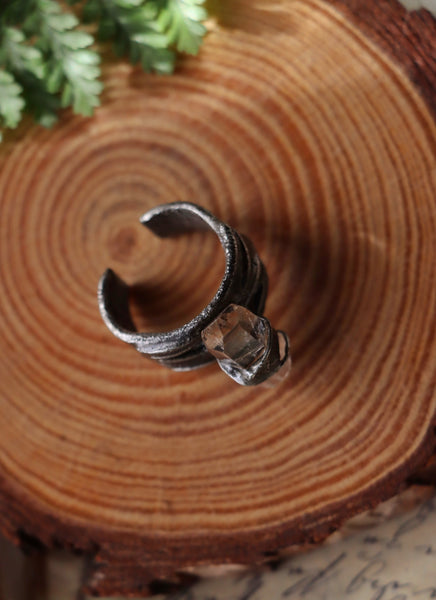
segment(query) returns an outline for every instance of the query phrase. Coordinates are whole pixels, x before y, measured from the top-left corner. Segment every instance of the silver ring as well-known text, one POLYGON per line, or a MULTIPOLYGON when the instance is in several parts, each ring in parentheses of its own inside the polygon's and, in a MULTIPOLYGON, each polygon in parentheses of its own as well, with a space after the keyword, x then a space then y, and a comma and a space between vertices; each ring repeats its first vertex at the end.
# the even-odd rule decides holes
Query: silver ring
POLYGON ((157 333, 138 332, 131 317, 128 300, 129 289, 126 283, 111 269, 106 270, 99 281, 98 294, 99 309, 105 324, 116 337, 132 345, 141 353, 169 368, 180 371, 198 368, 216 359, 222 370, 241 385, 255 385, 267 381, 272 386, 289 372, 290 362, 288 337, 284 332, 275 330, 263 315, 268 283, 266 271, 250 240, 196 204, 184 202, 176 202, 159 206, 147 212, 140 218, 140 222, 156 235, 163 238, 194 231, 212 230, 218 237, 225 253, 225 272, 218 290, 211 302, 193 319, 181 327, 167 332, 157 333))

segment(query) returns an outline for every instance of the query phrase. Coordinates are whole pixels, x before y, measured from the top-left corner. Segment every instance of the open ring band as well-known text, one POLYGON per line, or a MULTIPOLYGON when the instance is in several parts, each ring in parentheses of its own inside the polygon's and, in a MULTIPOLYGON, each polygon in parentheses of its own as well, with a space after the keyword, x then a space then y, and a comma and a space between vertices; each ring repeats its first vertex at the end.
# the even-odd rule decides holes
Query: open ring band
POLYGON ((163 238, 194 231, 212 230, 218 237, 225 253, 225 272, 218 290, 211 302, 193 319, 179 328, 166 332, 152 333, 138 332, 130 315, 128 285, 111 269, 106 270, 99 282, 98 295, 99 308, 105 324, 116 337, 134 346, 140 352, 174 370, 191 370, 207 364, 216 358, 223 371, 241 385, 255 385, 263 382, 279 372, 287 371, 290 365, 288 338, 283 332, 274 330, 266 318, 262 317, 267 293, 268 280, 265 268, 255 250, 251 241, 198 205, 186 202, 177 202, 159 206, 147 212, 140 218, 140 222, 156 235, 163 238))

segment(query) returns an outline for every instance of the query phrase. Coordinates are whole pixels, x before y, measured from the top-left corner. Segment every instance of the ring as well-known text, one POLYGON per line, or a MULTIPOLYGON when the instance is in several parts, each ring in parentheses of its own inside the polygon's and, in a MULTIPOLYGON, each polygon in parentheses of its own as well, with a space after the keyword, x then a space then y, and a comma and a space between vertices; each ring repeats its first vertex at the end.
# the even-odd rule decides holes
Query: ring
POLYGON ((288 336, 282 331, 276 331, 263 315, 268 285, 268 279, 265 268, 250 240, 200 206, 186 202, 176 202, 156 207, 145 213, 139 221, 157 236, 164 238, 194 231, 212 230, 218 237, 225 254, 225 272, 218 290, 211 302, 195 317, 183 326, 167 332, 155 333, 138 332, 131 317, 129 306, 129 287, 115 272, 108 268, 100 279, 98 290, 99 309, 106 326, 119 339, 134 346, 139 352, 167 367, 179 371, 195 369, 216 360, 223 371, 240 385, 255 385, 265 382, 271 386, 276 384, 288 374, 291 365, 288 336))

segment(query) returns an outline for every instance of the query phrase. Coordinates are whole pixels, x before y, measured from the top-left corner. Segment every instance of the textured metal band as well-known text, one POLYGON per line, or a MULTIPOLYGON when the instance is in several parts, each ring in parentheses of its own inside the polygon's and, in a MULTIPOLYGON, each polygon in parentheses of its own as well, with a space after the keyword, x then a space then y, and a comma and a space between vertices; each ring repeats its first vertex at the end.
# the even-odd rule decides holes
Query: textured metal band
MULTIPOLYGON (((140 352, 174 370, 188 370, 203 366, 215 359, 203 345, 201 333, 219 314, 231 304, 235 304, 245 307, 257 315, 262 315, 267 292, 268 280, 264 266, 250 241, 231 227, 219 220, 206 210, 192 203, 176 202, 159 206, 145 213, 140 219, 141 223, 156 235, 163 238, 194 231, 212 230, 218 237, 225 253, 225 273, 216 295, 201 313, 182 327, 163 333, 146 333, 138 332, 132 320, 128 306, 129 290, 127 284, 109 268, 104 274, 99 282, 98 299, 101 314, 108 328, 116 337, 134 346, 140 352)), ((277 369, 277 333, 272 329, 271 346, 257 376, 250 376, 250 380, 243 384, 255 384, 267 378, 270 371, 277 369)))

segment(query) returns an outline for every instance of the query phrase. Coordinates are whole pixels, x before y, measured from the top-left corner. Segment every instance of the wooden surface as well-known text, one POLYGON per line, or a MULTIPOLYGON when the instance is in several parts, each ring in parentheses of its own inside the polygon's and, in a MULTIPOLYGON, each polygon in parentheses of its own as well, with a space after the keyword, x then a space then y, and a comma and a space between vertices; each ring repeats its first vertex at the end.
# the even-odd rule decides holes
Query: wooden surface
MULTIPOLYGON (((434 541, 436 533, 436 499, 434 486, 413 486, 369 511, 358 515, 348 521, 323 544, 306 552, 299 552, 262 567, 227 572, 218 566, 213 575, 210 568, 202 568, 203 578, 187 589, 179 592, 153 596, 154 600, 213 600, 243 599, 270 600, 284 597, 293 599, 321 600, 326 597, 338 600, 368 600, 369 596, 382 592, 389 598, 400 590, 403 595, 430 599, 435 590, 435 566, 434 541), (225 572, 217 578, 217 571, 225 572)), ((78 593, 85 567, 82 557, 73 555, 67 551, 53 550, 48 553, 45 565, 35 553, 29 557, 20 556, 19 551, 0 537, 0 599, 5 600, 91 600, 90 596, 78 593)), ((112 600, 127 600, 118 597, 112 600)))
POLYGON ((100 594, 146 594, 156 580, 179 582, 176 572, 203 563, 258 563, 289 545, 320 541, 348 517, 392 495, 433 452, 436 403, 436 245, 435 236, 436 130, 430 99, 435 74, 424 60, 401 61, 391 34, 393 21, 412 57, 421 39, 435 47, 435 26, 426 12, 412 23, 396 2, 368 2, 363 16, 354 3, 298 0, 268 4, 239 0, 222 6, 199 59, 186 60, 174 78, 148 77, 124 64, 107 69, 104 105, 92 120, 68 117, 52 132, 26 126, 3 149, 0 177, 0 305, 1 319, 0 408, 0 527, 11 539, 96 552, 96 564, 87 589, 100 594), (173 373, 147 360, 111 336, 100 319, 96 302, 97 278, 110 266, 134 286, 133 309, 139 327, 157 330, 175 327, 196 314, 215 293, 224 265, 215 239, 199 235, 164 241, 152 238, 138 223, 139 215, 156 204, 175 200, 197 201, 253 240, 271 277, 266 316, 290 336, 294 367, 290 379, 274 390, 240 388, 214 365, 192 373, 173 373))

